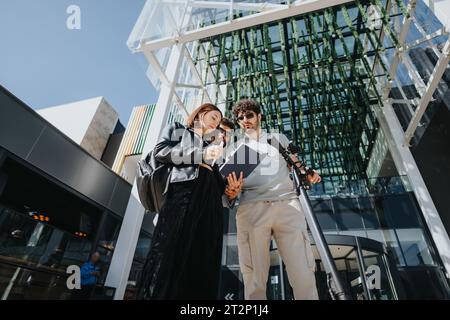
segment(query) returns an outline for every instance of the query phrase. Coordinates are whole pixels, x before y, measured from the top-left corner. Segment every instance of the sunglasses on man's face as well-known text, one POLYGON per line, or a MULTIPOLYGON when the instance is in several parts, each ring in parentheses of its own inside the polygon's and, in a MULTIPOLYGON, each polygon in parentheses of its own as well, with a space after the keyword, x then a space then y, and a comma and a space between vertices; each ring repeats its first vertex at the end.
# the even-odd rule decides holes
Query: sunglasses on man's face
POLYGON ((244 120, 244 118, 249 119, 251 119, 255 117, 256 116, 255 113, 251 112, 247 113, 245 115, 241 115, 238 117, 237 118, 237 119, 239 122, 244 120))

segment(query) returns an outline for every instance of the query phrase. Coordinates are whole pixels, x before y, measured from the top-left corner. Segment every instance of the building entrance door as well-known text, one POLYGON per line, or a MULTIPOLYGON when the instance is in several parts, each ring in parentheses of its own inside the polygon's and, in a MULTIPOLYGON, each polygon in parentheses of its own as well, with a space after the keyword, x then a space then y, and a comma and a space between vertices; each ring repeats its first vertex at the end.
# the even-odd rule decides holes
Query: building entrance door
MULTIPOLYGON (((403 292, 400 280, 386 248, 382 243, 368 238, 344 235, 326 235, 325 237, 339 272, 347 291, 354 300, 399 300, 399 292, 403 292)), ((267 299, 272 300, 289 300, 294 299, 293 292, 289 282, 285 267, 277 250, 275 241, 272 242, 270 257, 271 263, 267 284, 267 299)), ((237 263, 223 267, 221 285, 220 299, 231 300, 244 299, 244 288, 241 274, 239 270, 239 266, 237 263)), ((313 252, 316 262, 316 269, 315 276, 320 300, 326 300, 331 299, 328 291, 326 275, 313 240, 311 241, 313 252)))

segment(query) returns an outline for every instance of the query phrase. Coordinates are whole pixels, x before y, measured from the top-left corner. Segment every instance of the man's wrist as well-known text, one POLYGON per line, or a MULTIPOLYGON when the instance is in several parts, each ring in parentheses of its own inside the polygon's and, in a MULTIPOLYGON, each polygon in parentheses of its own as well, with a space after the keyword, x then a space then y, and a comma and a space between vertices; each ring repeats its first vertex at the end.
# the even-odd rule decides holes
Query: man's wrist
POLYGON ((297 161, 296 160, 295 165, 298 167, 302 174, 305 174, 307 169, 302 161, 297 161))
POLYGON ((230 200, 234 200, 236 197, 237 199, 238 193, 233 193, 232 195, 228 194, 226 194, 228 199, 230 200))

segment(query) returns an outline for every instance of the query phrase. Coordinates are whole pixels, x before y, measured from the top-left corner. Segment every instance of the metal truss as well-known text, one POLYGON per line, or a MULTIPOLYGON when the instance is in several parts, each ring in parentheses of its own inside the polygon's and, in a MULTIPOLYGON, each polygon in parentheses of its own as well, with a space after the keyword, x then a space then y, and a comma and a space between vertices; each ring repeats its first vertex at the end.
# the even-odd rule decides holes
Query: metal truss
POLYGON ((228 116, 234 103, 241 98, 251 98, 259 101, 263 107, 264 127, 279 129, 300 146, 307 161, 320 170, 331 187, 337 189, 348 181, 365 178, 365 170, 378 127, 369 105, 381 103, 377 85, 378 78, 386 77, 388 68, 380 57, 386 48, 382 46, 378 32, 382 29, 392 44, 399 43, 389 24, 390 19, 381 19, 379 29, 369 29, 365 25, 370 18, 366 14, 368 6, 377 2, 356 2, 236 31, 201 40, 202 45, 213 49, 206 55, 197 55, 196 65, 207 65, 215 77, 207 85, 226 86, 226 109, 228 116), (381 73, 373 74, 374 62, 369 60, 376 57, 383 67, 381 73))
MULTIPOLYGON (((377 128, 377 123, 369 107, 375 103, 381 107, 387 103, 400 103, 406 106, 412 118, 404 139, 408 144, 423 115, 448 61, 444 53, 429 82, 425 83, 417 71, 408 54, 409 50, 437 37, 449 34, 445 26, 429 34, 420 26, 414 16, 417 1, 388 0, 322 1, 265 1, 257 2, 160 0, 165 4, 186 5, 191 15, 205 17, 204 21, 198 21, 195 29, 178 30, 174 36, 151 40, 141 39, 138 50, 142 50, 163 83, 175 83, 176 88, 186 90, 196 90, 201 93, 200 102, 211 102, 224 107, 225 114, 229 115, 233 103, 244 97, 257 99, 264 108, 266 128, 276 128, 284 132, 302 147, 305 159, 321 170, 325 176, 339 181, 363 178, 377 128), (183 55, 191 76, 184 81, 166 78, 162 67, 152 53, 156 49, 174 44, 191 43, 191 50, 183 49, 183 55), (399 65, 403 66, 419 93, 419 98, 409 100, 403 92, 401 83, 397 80, 399 65), (423 37, 407 43, 406 39, 412 25, 416 26, 423 37), (394 84, 403 98, 392 101, 388 96, 394 84), (208 10, 221 10, 225 12, 225 21, 220 22, 216 16, 208 10)), ((174 90, 174 100, 185 115, 189 109, 184 107, 185 99, 174 90)), ((192 19, 182 21, 186 25, 192 24, 192 19)))

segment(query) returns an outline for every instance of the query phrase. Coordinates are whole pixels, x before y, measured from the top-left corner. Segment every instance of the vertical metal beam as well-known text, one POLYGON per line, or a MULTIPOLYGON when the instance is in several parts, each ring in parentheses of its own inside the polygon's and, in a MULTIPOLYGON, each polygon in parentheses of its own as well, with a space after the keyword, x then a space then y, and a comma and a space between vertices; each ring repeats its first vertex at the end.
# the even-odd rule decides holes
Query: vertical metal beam
MULTIPOLYGON (((108 273, 106 278, 105 285, 116 288, 114 299, 117 300, 123 299, 136 248, 137 243, 145 211, 139 200, 136 183, 133 183, 132 191, 130 197, 123 220, 119 235, 108 273)), ((143 159, 154 146, 155 146, 161 132, 167 123, 167 118, 173 102, 175 87, 182 59, 182 53, 184 45, 177 45, 172 47, 168 65, 166 72, 168 83, 162 83, 159 97, 154 112, 153 118, 159 121, 151 121, 142 155, 143 159)))
POLYGON ((404 45, 412 20, 412 16, 414 12, 416 5, 416 0, 410 0, 407 7, 407 14, 403 17, 402 28, 398 40, 398 44, 400 47, 395 49, 395 51, 389 71, 388 78, 388 82, 386 86, 383 90, 382 98, 383 102, 387 100, 391 87, 392 89, 393 80, 397 71, 398 66, 400 62, 400 57, 403 44, 404 45))
POLYGON ((392 293, 394 300, 399 300, 397 290, 394 282, 392 274, 390 270, 390 266, 387 255, 383 253, 381 253, 381 258, 385 266, 386 272, 386 276, 388 280, 388 282, 392 291, 392 293))
POLYGON ((284 274, 283 261, 280 254, 279 253, 278 249, 277 252, 278 250, 277 256, 278 254, 279 266, 280 274, 281 292, 281 296, 282 300, 284 300, 286 299, 285 294, 284 274))
POLYGON ((361 281, 367 300, 372 300, 372 296, 370 291, 369 290, 367 285, 366 270, 365 266, 364 259, 358 238, 359 237, 355 237, 358 267, 360 273, 361 281))

